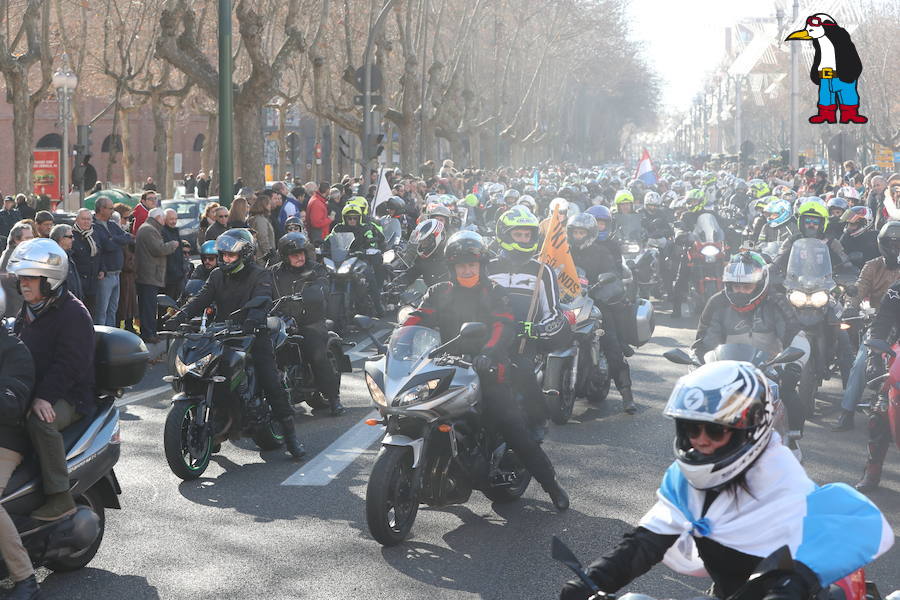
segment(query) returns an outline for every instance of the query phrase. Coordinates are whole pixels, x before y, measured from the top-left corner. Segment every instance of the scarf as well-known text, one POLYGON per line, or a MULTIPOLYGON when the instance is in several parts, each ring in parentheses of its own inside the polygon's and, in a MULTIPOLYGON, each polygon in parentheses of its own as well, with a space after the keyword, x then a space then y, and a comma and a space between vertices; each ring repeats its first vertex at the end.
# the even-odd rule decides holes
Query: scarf
POLYGON ((90 254, 92 258, 98 254, 98 247, 96 242, 94 238, 94 234, 93 225, 89 228, 85 230, 80 228, 76 222, 74 225, 74 230, 80 233, 89 245, 90 249, 90 254))
POLYGON ((690 486, 675 462, 670 466, 657 493, 658 501, 642 519, 640 525, 659 534, 680 536, 666 554, 663 562, 678 573, 704 577, 706 573, 693 537, 707 537, 725 546, 753 556, 765 557, 784 545, 788 545, 794 558, 802 562, 814 572, 825 587, 871 562, 893 545, 893 532, 877 507, 863 495, 845 484, 830 484, 820 487, 810 480, 790 450, 781 444, 780 436, 776 432, 767 448, 745 475, 751 495, 741 488, 719 494, 702 517, 700 517, 706 493, 690 486))

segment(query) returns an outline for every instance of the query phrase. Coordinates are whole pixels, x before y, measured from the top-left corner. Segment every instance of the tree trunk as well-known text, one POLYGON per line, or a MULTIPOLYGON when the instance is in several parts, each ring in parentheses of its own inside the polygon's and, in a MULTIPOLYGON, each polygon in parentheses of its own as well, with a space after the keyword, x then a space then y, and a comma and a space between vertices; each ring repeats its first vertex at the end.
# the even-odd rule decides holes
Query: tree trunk
POLYGON ((399 135, 400 151, 400 169, 405 173, 414 173, 418 171, 415 161, 417 160, 417 154, 418 146, 417 141, 418 133, 415 119, 407 119, 399 124, 394 124, 399 135))
POLYGON ((131 150, 131 137, 128 111, 121 109, 120 125, 122 146, 122 156, 124 189, 130 191, 135 189, 133 172, 134 164, 134 156, 131 150))
POLYGON ((276 180, 280 180, 287 170, 287 145, 286 106, 283 105, 277 109, 278 111, 278 158, 276 170, 274 176, 276 180))
POLYGON ((465 152, 461 137, 459 134, 455 132, 446 138, 450 145, 450 152, 452 158, 458 166, 458 168, 462 168, 466 166, 465 159, 465 152))
MULTIPOLYGON (((264 185, 264 138, 261 119, 262 104, 258 102, 238 104, 236 100, 234 114, 235 140, 237 145, 235 155, 237 162, 235 172, 238 176, 243 178, 244 185, 256 189, 263 189, 264 185)), ((234 182, 223 182, 223 184, 231 184, 234 182)))
POLYGON ((106 182, 112 181, 114 168, 117 162, 118 148, 117 140, 116 136, 120 125, 119 123, 121 111, 120 112, 118 102, 116 102, 116 106, 114 107, 112 128, 110 136, 109 153, 106 176, 106 182))
POLYGON ((155 182, 159 190, 160 194, 164 194, 164 190, 163 186, 167 177, 167 160, 168 156, 167 135, 167 122, 166 117, 162 103, 157 96, 151 96, 152 115, 154 124, 155 168, 155 182))
MULTIPOLYGON (((31 193, 32 188, 34 110, 30 102, 26 79, 18 73, 6 73, 5 78, 7 90, 13 107, 13 138, 16 142, 13 146, 13 157, 15 193, 31 193)), ((64 201, 68 189, 62 192, 64 201)), ((66 151, 65 147, 62 152, 66 151)))
POLYGON ((163 198, 174 197, 174 189, 175 163, 174 159, 175 149, 175 141, 174 143, 177 109, 169 110, 167 117, 168 121, 166 131, 166 179, 162 188, 163 198))

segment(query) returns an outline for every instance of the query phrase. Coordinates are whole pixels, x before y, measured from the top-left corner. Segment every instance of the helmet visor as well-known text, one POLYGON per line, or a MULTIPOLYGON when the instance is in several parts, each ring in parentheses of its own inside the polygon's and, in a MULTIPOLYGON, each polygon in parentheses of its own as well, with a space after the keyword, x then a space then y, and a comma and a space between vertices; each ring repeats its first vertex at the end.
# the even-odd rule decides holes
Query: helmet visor
POLYGON ((224 252, 239 253, 243 248, 245 244, 245 241, 229 235, 222 235, 217 238, 215 246, 217 252, 224 252))

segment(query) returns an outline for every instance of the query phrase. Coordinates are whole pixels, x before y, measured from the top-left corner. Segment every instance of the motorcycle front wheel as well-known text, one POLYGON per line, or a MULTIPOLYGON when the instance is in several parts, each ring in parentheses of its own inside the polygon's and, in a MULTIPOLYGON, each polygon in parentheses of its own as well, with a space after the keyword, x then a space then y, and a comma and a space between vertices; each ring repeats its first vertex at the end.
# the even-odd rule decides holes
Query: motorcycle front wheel
POLYGON ((406 447, 384 446, 379 453, 372 468, 366 492, 366 514, 369 530, 375 540, 385 546, 397 545, 406 539, 416 518, 419 505, 413 488, 415 475, 412 465, 412 452, 406 447))
POLYGON ((197 416, 198 405, 192 400, 179 400, 173 404, 167 417, 164 428, 164 449, 166 458, 172 472, 178 477, 184 480, 191 480, 200 477, 205 471, 209 464, 212 451, 212 435, 208 432, 208 428, 199 431, 195 424, 197 416))
POLYGON ((575 400, 575 395, 571 378, 571 368, 567 367, 563 375, 559 393, 555 400, 548 403, 549 412, 552 421, 558 425, 563 425, 567 423, 571 417, 573 412, 575 400))

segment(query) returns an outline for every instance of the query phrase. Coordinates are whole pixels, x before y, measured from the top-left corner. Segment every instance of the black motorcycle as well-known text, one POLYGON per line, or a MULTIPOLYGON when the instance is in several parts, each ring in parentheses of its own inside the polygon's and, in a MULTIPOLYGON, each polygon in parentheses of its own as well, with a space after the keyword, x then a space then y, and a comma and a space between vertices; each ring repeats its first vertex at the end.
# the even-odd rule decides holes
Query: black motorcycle
MULTIPOLYGON (((211 456, 224 440, 251 437, 261 450, 275 450, 283 444, 282 428, 272 416, 270 407, 257 383, 255 370, 249 354, 256 332, 245 333, 238 324, 247 310, 261 307, 270 301, 265 297, 256 297, 249 301, 225 322, 212 324, 199 332, 199 317, 183 325, 180 332, 160 332, 161 336, 184 338, 175 359, 176 374, 167 376, 163 379, 172 384, 176 392, 164 428, 164 448, 167 461, 173 473, 181 479, 187 480, 199 478, 208 466, 211 456)), ((271 334, 279 334, 283 325, 277 317, 269 317, 265 329, 271 334)))
MULTIPOLYGON (((13 520, 34 567, 45 566, 55 571, 73 571, 84 567, 92 560, 101 545, 105 530, 105 508, 121 509, 118 496, 122 493, 113 468, 120 456, 119 412, 114 403, 124 388, 140 383, 147 368, 149 353, 140 338, 124 330, 102 326, 95 326, 95 363, 96 407, 93 415, 87 415, 62 431, 70 480, 74 482, 71 491, 77 507, 74 515, 52 522, 32 520, 28 515, 44 503, 40 466, 35 456, 28 456, 15 470, 3 494, 2 503, 13 520)), ((0 577, 9 575, 4 564, 0 560, 0 577)))
POLYGON ((323 257, 322 261, 329 273, 330 291, 327 303, 328 317, 333 320, 337 333, 341 335, 346 334, 356 313, 361 313, 371 315, 375 314, 375 305, 369 294, 368 278, 374 276, 369 260, 383 260, 380 250, 373 248, 362 251, 350 251, 356 236, 349 232, 337 232, 330 235, 326 242, 329 246, 330 256, 323 257))

